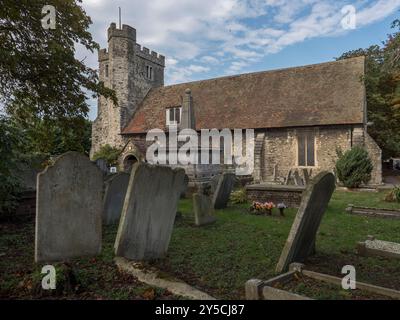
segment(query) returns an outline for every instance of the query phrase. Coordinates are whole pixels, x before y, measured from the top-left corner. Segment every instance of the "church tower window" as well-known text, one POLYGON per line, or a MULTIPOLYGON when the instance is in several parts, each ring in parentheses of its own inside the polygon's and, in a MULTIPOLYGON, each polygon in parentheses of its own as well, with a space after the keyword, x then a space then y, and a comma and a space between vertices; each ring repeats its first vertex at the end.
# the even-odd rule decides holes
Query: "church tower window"
POLYGON ((153 80, 153 67, 149 66, 146 66, 146 78, 150 80, 153 80))

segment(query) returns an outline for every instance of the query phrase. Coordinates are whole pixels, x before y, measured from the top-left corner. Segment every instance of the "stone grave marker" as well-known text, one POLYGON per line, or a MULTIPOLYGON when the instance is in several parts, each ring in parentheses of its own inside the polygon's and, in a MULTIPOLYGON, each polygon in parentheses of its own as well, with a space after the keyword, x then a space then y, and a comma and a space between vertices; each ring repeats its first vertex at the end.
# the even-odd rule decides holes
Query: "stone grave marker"
POLYGON ((113 224, 119 221, 121 214, 129 181, 129 173, 122 172, 115 175, 105 182, 105 190, 103 216, 103 223, 107 225, 113 224))
POLYGON ((213 197, 213 205, 215 209, 223 209, 227 207, 227 204, 229 200, 230 195, 233 189, 236 179, 235 174, 231 173, 223 173, 219 178, 218 183, 217 183, 213 197))
POLYGON ((357 251, 359 255, 366 256, 381 256, 387 258, 400 258, 400 244, 392 242, 379 240, 375 239, 373 236, 369 236, 367 240, 363 242, 359 242, 357 246, 357 251))
POLYGON ((103 174, 107 174, 108 172, 107 161, 104 159, 100 159, 102 158, 98 159, 95 162, 97 166, 103 173, 103 174))
POLYGON ((103 172, 85 156, 76 152, 67 152, 56 159, 54 165, 48 167, 42 172, 38 174, 37 183, 37 205, 35 239, 35 262, 44 262, 64 261, 75 257, 95 255, 99 254, 101 250, 101 237, 102 228, 101 224, 102 208, 103 172))
POLYGON ((185 174, 184 181, 180 195, 181 198, 185 198, 188 188, 189 184, 189 178, 187 174, 185 174))
POLYGON ((276 268, 276 272, 281 272, 286 271, 289 265, 293 262, 302 262, 312 253, 314 246, 316 234, 320 224, 323 215, 327 207, 335 188, 335 178, 333 174, 328 172, 322 172, 311 180, 303 194, 301 203, 291 229, 285 245, 276 268))
POLYGON ((184 182, 185 171, 180 168, 175 169, 165 166, 157 166, 144 163, 136 163, 133 167, 131 174, 123 208, 115 244, 115 252, 117 256, 121 256, 133 260, 143 260, 156 259, 164 257, 168 249, 181 192, 183 188, 184 182))
POLYGON ((199 192, 194 194, 193 195, 193 207, 195 219, 195 225, 198 226, 214 223, 216 219, 213 215, 214 211, 212 199, 211 187, 211 183, 203 183, 199 188, 199 192))

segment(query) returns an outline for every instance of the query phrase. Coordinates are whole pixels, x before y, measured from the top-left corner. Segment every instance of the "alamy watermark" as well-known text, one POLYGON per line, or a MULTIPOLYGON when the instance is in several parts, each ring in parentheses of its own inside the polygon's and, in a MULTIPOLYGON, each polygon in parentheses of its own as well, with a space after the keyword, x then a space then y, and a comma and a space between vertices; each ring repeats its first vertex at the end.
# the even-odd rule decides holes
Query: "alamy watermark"
POLYGON ((347 30, 351 30, 356 29, 357 23, 356 8, 352 5, 346 5, 341 9, 341 13, 344 15, 342 19, 341 20, 341 25, 343 29, 347 30))
POLYGON ((342 274, 346 274, 342 279, 342 288, 346 290, 350 290, 348 289, 355 290, 356 288, 356 270, 354 266, 350 265, 344 265, 341 271, 342 274))
POLYGON ((42 282, 41 282, 43 291, 44 290, 52 290, 56 289, 56 270, 54 266, 52 265, 46 265, 45 267, 44 265, 40 273, 46 275, 42 278, 42 282))
POLYGON ((220 131, 217 129, 202 129, 199 136, 194 129, 184 129, 178 132, 177 130, 170 130, 167 137, 166 133, 160 129, 154 129, 147 132, 146 141, 152 143, 147 150, 146 155, 146 160, 151 164, 174 165, 207 165, 211 164, 216 165, 222 164, 234 166, 236 175, 251 175, 254 170, 254 129, 248 129, 244 130, 240 129, 224 129, 220 131))
POLYGON ((43 29, 47 30, 52 29, 52 30, 56 29, 56 10, 54 6, 50 5, 44 5, 42 9, 42 15, 46 15, 41 19, 41 22, 43 29))

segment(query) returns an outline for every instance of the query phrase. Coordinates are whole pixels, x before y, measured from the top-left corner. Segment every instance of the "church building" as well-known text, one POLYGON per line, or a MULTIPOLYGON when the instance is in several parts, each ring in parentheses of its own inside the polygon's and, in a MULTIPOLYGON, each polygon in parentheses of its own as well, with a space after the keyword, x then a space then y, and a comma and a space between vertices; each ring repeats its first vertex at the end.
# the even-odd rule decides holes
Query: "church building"
POLYGON ((284 183, 290 172, 308 170, 313 176, 324 170, 333 171, 337 157, 337 150, 345 151, 356 145, 363 146, 368 152, 374 167, 369 185, 382 184, 381 149, 367 133, 367 108, 365 86, 362 80, 365 73, 365 59, 361 57, 299 67, 237 75, 166 86, 164 82, 165 57, 138 44, 136 40, 136 30, 126 24, 119 30, 113 22, 108 30, 108 49, 99 50, 99 76, 106 86, 116 91, 119 104, 115 107, 110 100, 100 97, 98 101, 98 115, 93 125, 91 156, 106 144, 121 148, 120 167, 128 170, 135 161, 144 161, 149 144, 146 140, 146 135, 149 130, 158 128, 167 131, 173 126, 178 126, 185 121, 188 127, 186 116, 191 115, 189 127, 198 131, 202 129, 254 129, 254 170, 251 176, 252 182, 284 183))

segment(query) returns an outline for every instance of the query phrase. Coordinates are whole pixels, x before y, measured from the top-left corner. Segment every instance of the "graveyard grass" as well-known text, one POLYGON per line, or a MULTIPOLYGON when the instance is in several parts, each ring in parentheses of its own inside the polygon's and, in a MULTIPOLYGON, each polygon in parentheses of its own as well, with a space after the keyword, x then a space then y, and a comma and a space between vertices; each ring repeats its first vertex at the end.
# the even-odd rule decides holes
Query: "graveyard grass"
MULTIPOLYGON (((286 210, 284 218, 280 217, 276 208, 272 217, 250 215, 248 211, 250 204, 240 205, 231 205, 226 209, 216 211, 217 220, 215 224, 203 227, 194 227, 191 200, 185 199, 180 202, 180 210, 184 215, 176 224, 171 241, 167 259, 154 262, 163 270, 203 290, 217 298, 236 299, 244 299, 244 283, 251 278, 267 280, 275 275, 275 269, 296 213, 294 209, 286 210)), ((377 239, 395 242, 400 242, 400 220, 391 220, 350 215, 344 211, 348 204, 381 208, 400 209, 400 204, 384 202, 385 192, 374 193, 368 192, 350 192, 336 191, 333 195, 318 232, 316 245, 317 253, 305 263, 309 269, 341 277, 341 268, 347 264, 356 266, 357 280, 400 290, 400 260, 357 256, 355 251, 356 243, 365 240, 368 235, 374 235, 377 239)), ((322 289, 313 297, 324 299, 337 298, 337 293, 327 292, 322 289)))
POLYGON ((103 230, 103 247, 101 256, 75 259, 68 264, 69 268, 65 269, 65 264, 55 264, 57 275, 57 290, 53 292, 41 290, 41 265, 34 265, 34 221, 30 219, 18 219, 17 221, 7 222, 0 222, 0 299, 77 299, 81 300, 126 299, 170 299, 181 298, 173 296, 169 291, 151 287, 141 283, 131 276, 118 271, 113 260, 113 248, 116 231, 116 226, 103 230), (65 290, 63 286, 68 275, 64 270, 69 270, 71 267, 77 282, 73 289, 65 290))
MULTIPOLYGON (((183 216, 176 221, 168 253, 166 259, 149 262, 159 268, 161 277, 173 277, 181 279, 217 298, 236 299, 244 299, 244 283, 252 277, 267 280, 275 275, 275 268, 297 210, 285 210, 286 217, 280 217, 276 208, 272 217, 250 215, 248 211, 250 204, 236 205, 230 204, 227 209, 216 211, 217 223, 201 227, 195 227, 191 199, 182 199, 179 206, 183 216)), ((390 220, 349 215, 344 211, 348 204, 363 206, 400 209, 400 204, 384 202, 385 193, 355 192, 346 192, 336 191, 323 218, 317 237, 317 254, 306 262, 307 267, 312 270, 339 276, 342 266, 347 264, 354 265, 357 271, 357 280, 400 290, 400 261, 395 259, 358 257, 355 253, 356 242, 366 240, 367 235, 374 235, 377 239, 396 242, 400 242, 400 220, 390 220)), ((82 287, 75 293, 63 293, 50 298, 59 299, 165 299, 178 298, 165 291, 152 288, 125 274, 119 273, 113 261, 113 247, 117 226, 111 226, 104 229, 103 252, 97 258, 76 259, 72 263, 82 287)), ((0 299, 11 298, 41 298, 40 293, 34 293, 35 279, 40 279, 40 269, 33 263, 34 241, 34 222, 30 220, 16 223, 0 223, 0 299)), ((331 299, 338 298, 338 293, 321 286, 315 290, 314 298, 331 299)))

